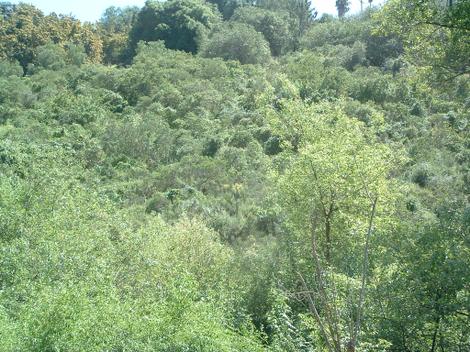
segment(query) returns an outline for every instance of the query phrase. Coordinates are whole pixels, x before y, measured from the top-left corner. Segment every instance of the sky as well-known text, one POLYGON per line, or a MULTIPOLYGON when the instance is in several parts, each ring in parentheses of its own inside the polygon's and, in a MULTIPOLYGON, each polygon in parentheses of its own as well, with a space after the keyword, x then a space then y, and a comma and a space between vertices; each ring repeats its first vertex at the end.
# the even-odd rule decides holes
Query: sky
MULTIPOLYGON (((99 19, 106 8, 113 6, 121 7, 128 6, 137 6, 142 7, 146 0, 59 0, 24 0, 20 2, 30 3, 37 7, 47 14, 51 12, 55 12, 58 14, 72 15, 82 21, 95 21, 99 19)), ((320 15, 324 13, 336 14, 335 0, 312 0, 313 5, 320 15)), ((354 13, 359 11, 360 7, 360 0, 351 0, 351 12, 354 13)), ((374 4, 384 1, 382 0, 374 0, 374 4)), ((367 5, 367 0, 364 0, 364 4, 367 5)), ((17 3, 21 1, 12 1, 10 2, 17 3)))

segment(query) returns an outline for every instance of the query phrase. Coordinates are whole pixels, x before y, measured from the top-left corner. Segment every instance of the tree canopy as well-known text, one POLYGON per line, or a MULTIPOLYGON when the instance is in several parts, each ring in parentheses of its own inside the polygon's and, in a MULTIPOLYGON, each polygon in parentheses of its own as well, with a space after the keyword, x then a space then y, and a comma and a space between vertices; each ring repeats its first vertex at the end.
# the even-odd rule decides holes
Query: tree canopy
POLYGON ((220 15, 214 6, 211 6, 203 0, 172 0, 165 2, 160 2, 148 0, 138 15, 136 22, 131 31, 130 38, 131 47, 135 47, 139 41, 156 41, 160 40, 164 41, 167 48, 189 52, 196 53, 208 32, 213 27, 220 21, 220 15))

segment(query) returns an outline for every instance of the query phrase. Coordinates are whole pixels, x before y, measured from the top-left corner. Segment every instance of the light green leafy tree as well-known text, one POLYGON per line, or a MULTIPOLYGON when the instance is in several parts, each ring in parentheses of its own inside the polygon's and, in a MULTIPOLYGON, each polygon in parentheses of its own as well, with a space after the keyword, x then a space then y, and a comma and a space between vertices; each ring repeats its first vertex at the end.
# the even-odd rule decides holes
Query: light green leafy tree
POLYGON ((294 101, 280 103, 279 111, 272 114, 273 129, 282 137, 286 158, 279 180, 283 203, 294 232, 299 234, 301 243, 309 248, 313 262, 315 282, 312 295, 303 273, 299 274, 310 311, 315 318, 326 348, 330 351, 354 351, 359 341, 368 275, 369 251, 371 239, 380 228, 387 225, 387 215, 393 207, 393 183, 389 180, 390 174, 400 159, 399 153, 394 153, 389 146, 380 143, 371 131, 366 130, 361 122, 347 117, 340 109, 328 105, 310 106, 294 101), (349 309, 337 303, 337 283, 341 288, 341 281, 349 282, 355 287, 351 312, 345 313, 349 309), (345 274, 345 279, 338 279, 345 274))
POLYGON ((411 61, 424 68, 426 73, 435 76, 442 76, 448 81, 462 75, 467 75, 470 71, 470 43, 468 39, 470 34, 470 20, 468 14, 470 10, 470 1, 466 0, 452 2, 440 1, 409 1, 393 0, 387 2, 377 17, 382 21, 381 31, 385 33, 393 33, 398 35, 403 39, 408 57, 411 61))

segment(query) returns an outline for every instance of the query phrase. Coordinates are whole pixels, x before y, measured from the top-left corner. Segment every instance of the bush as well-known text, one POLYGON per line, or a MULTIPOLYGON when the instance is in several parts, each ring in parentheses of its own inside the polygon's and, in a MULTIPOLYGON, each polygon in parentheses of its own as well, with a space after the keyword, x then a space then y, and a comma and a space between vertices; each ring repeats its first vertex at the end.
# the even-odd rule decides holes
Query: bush
POLYGON ((66 62, 65 60, 66 56, 66 52, 61 46, 51 43, 45 45, 38 48, 38 53, 35 62, 39 67, 50 70, 59 70, 65 67, 66 62))
POLYGON ((7 77, 14 76, 21 77, 23 74, 23 70, 21 66, 20 66, 18 62, 12 62, 5 60, 0 60, 0 77, 7 77))
POLYGON ((289 24, 287 16, 281 13, 255 7, 239 7, 230 20, 254 26, 255 30, 263 34, 264 37, 268 42, 273 56, 278 56, 285 53, 288 50, 292 43, 292 36, 289 29, 289 24))
POLYGON ((420 187, 424 187, 428 186, 430 181, 433 174, 431 168, 428 164, 418 164, 420 165, 416 165, 413 171, 411 176, 412 182, 420 186, 420 187))
POLYGON ((277 136, 271 136, 264 144, 264 150, 267 155, 276 155, 283 151, 282 150, 280 138, 277 136))
POLYGON ((269 46, 262 34, 258 32, 251 26, 239 23, 227 23, 215 30, 201 49, 201 56, 210 58, 219 57, 225 60, 237 60, 242 64, 254 64, 269 63, 271 59, 269 46))
POLYGON ((29 167, 28 173, 21 178, 7 176, 1 179, 0 236, 5 228, 10 235, 17 227, 19 238, 0 237, 0 280, 2 291, 0 298, 0 351, 92 351, 117 350, 160 351, 262 351, 259 341, 248 320, 241 313, 234 319, 234 304, 242 298, 229 274, 234 252, 219 241, 217 234, 199 221, 183 219, 172 226, 157 217, 148 216, 142 224, 79 184, 74 178, 79 167, 65 164, 72 161, 44 149, 26 147, 15 152, 19 162, 3 166, 2 170, 8 175, 23 164, 29 167), (43 187, 39 191, 28 184, 33 180, 43 187))

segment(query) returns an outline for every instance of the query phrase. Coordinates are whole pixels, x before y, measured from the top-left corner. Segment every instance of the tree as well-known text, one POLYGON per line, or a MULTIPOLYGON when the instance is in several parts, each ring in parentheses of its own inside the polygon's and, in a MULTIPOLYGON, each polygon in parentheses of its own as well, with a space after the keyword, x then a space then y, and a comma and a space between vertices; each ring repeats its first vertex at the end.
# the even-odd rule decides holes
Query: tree
POLYGON ((9 2, 0 2, 0 15, 4 21, 5 20, 7 19, 15 12, 17 4, 16 6, 15 4, 9 2))
POLYGON ((237 60, 243 64, 254 64, 267 63, 271 60, 269 46, 262 34, 258 32, 251 26, 235 22, 231 22, 223 25, 214 31, 204 45, 201 51, 201 56, 211 58, 220 57, 226 60, 237 60))
POLYGON ((339 18, 343 18, 348 11, 349 11, 349 7, 350 3, 349 0, 336 0, 336 4, 338 15, 339 18))
POLYGON ((37 60, 36 61, 38 66, 45 68, 45 69, 56 70, 62 69, 65 65, 65 60, 66 54, 65 50, 61 47, 55 44, 49 43, 49 44, 42 46, 38 48, 37 60))
POLYGON ((288 12, 291 22, 291 30, 293 34, 294 44, 294 49, 297 49, 298 43, 300 39, 311 25, 317 14, 317 13, 314 9, 310 0, 260 0, 256 2, 257 6, 275 11, 288 12))
POLYGON ((380 301, 375 303, 382 309, 382 313, 378 314, 380 337, 392 342, 395 350, 436 351, 444 349, 465 349, 470 347, 469 332, 470 311, 468 303, 470 293, 466 284, 470 281, 469 258, 464 252, 468 250, 463 229, 458 223, 458 215, 450 224, 443 221, 417 219, 418 213, 411 217, 407 216, 412 222, 401 223, 397 235, 389 239, 397 250, 380 254, 385 257, 392 256, 394 264, 380 270, 385 274, 380 277, 375 300, 380 301))
POLYGON ((310 0, 292 0, 288 2, 288 10, 291 14, 296 20, 297 28, 297 39, 299 40, 310 26, 315 18, 317 14, 313 8, 310 0))
POLYGON ((403 39, 406 49, 407 59, 418 65, 433 70, 430 74, 437 77, 442 76, 448 80, 470 73, 470 43, 468 39, 470 31, 470 22, 468 14, 470 10, 470 0, 452 2, 447 5, 443 2, 425 1, 416 0, 412 1, 393 0, 386 3, 382 10, 377 16, 382 22, 382 33, 393 33, 403 39))
POLYGON ((23 67, 25 71, 28 65, 34 61, 37 55, 37 48, 50 42, 61 45, 63 47, 70 43, 81 45, 85 48, 88 61, 93 62, 100 62, 102 53, 102 43, 93 26, 89 24, 82 24, 76 19, 66 16, 58 16, 54 14, 46 16, 39 10, 31 5, 21 4, 12 8, 5 20, 0 21, 0 58, 6 58, 12 60, 17 60, 23 67))
POLYGON ((113 6, 106 9, 103 15, 97 24, 103 43, 103 59, 105 63, 118 64, 125 61, 126 47, 130 32, 136 21, 140 9, 137 7, 132 7, 118 8, 113 6))
POLYGON ((301 47, 311 49, 317 51, 323 47, 343 45, 352 48, 356 42, 360 41, 365 44, 366 54, 366 58, 369 64, 375 66, 383 66, 387 60, 399 57, 403 52, 403 46, 402 42, 398 36, 391 33, 387 35, 377 32, 377 27, 380 25, 378 20, 367 17, 361 18, 354 17, 338 21, 338 20, 317 23, 309 29, 303 37, 301 43, 301 47))
POLYGON ((273 56, 278 56, 286 52, 292 45, 293 36, 290 30, 289 19, 286 13, 276 12, 256 7, 242 7, 237 9, 231 18, 231 21, 234 21, 247 24, 253 26, 256 31, 262 33, 269 44, 273 56))
POLYGON ((107 8, 98 22, 98 26, 105 31, 109 33, 116 33, 127 32, 132 26, 134 24, 140 10, 137 6, 120 8, 112 6, 107 8))
POLYGON ((206 0, 210 3, 215 4, 225 20, 229 19, 237 8, 247 5, 252 5, 253 1, 251 0, 206 0))
POLYGON ((324 105, 312 107, 296 102, 285 102, 278 113, 274 113, 272 120, 274 131, 282 137, 288 160, 286 169, 278 179, 285 208, 292 226, 304 239, 299 242, 309 246, 313 262, 315 282, 313 294, 303 274, 299 272, 304 295, 328 351, 342 352, 344 346, 349 351, 354 351, 359 342, 366 291, 371 240, 377 230, 377 218, 384 216, 392 201, 392 185, 387 178, 396 165, 396 158, 389 147, 377 141, 360 122, 349 119, 339 109, 324 105), (357 286, 352 311, 346 314, 338 303, 336 275, 345 275, 346 280, 357 286))
POLYGON ((196 53, 210 30, 220 21, 220 15, 214 5, 209 4, 202 0, 171 0, 163 3, 155 1, 148 0, 140 12, 130 34, 130 47, 134 53, 139 41, 156 41, 160 40, 164 41, 166 47, 170 49, 180 50, 192 53, 196 53))

